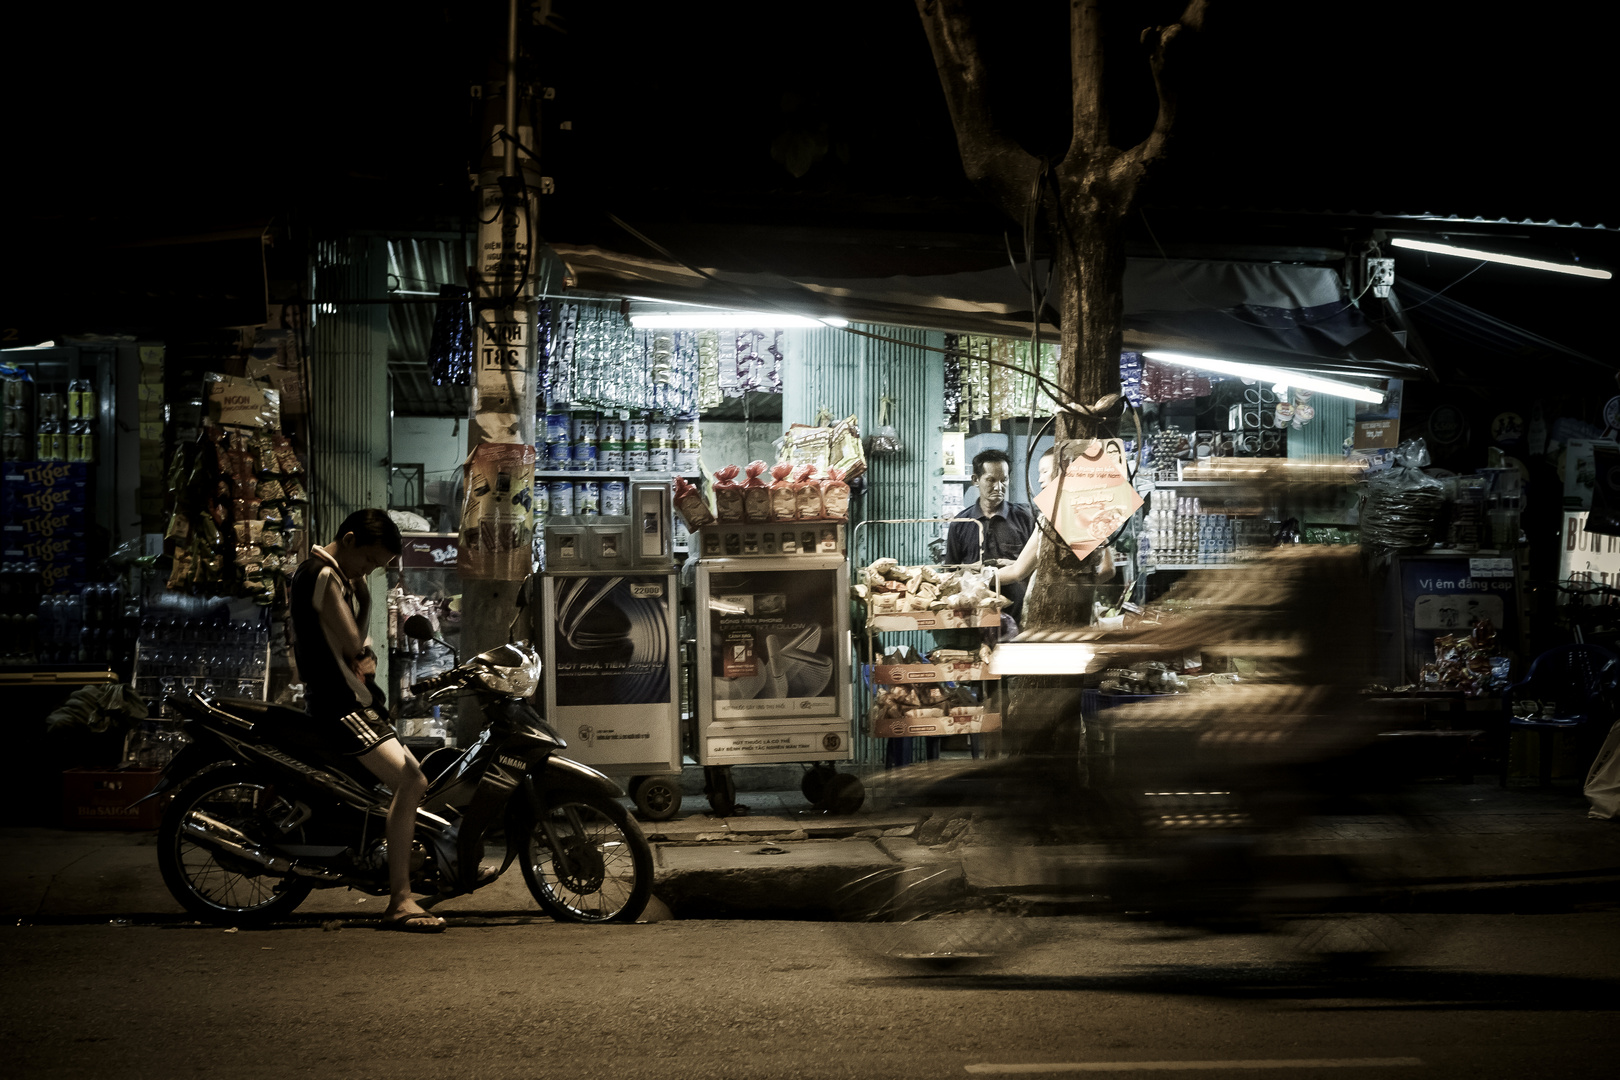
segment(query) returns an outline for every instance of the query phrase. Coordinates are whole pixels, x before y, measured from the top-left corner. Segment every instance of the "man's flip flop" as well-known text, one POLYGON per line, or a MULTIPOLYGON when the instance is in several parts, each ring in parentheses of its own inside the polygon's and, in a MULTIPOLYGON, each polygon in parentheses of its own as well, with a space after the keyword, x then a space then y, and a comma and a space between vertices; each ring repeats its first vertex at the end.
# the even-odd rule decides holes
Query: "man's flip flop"
POLYGON ((416 912, 385 918, 380 923, 381 929, 412 933, 440 933, 446 929, 446 923, 444 919, 426 912, 416 912))

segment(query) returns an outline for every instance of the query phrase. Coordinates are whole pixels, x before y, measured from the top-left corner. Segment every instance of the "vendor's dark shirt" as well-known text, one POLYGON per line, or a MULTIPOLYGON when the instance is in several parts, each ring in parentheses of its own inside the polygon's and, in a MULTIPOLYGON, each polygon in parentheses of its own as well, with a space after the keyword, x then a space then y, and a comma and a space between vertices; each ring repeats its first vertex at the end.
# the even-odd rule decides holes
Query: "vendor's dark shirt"
MULTIPOLYGON (((1036 528, 1034 513, 1028 505, 1004 502, 993 515, 986 517, 979 501, 975 500, 955 517, 962 519, 977 519, 984 523, 982 550, 974 551, 980 539, 978 526, 951 524, 947 535, 946 564, 959 564, 998 559, 1015 560, 1036 528)), ((1023 598, 1027 587, 1025 582, 1011 582, 1003 585, 1001 590, 1013 600, 1007 611, 1016 619, 1020 618, 1023 598)))

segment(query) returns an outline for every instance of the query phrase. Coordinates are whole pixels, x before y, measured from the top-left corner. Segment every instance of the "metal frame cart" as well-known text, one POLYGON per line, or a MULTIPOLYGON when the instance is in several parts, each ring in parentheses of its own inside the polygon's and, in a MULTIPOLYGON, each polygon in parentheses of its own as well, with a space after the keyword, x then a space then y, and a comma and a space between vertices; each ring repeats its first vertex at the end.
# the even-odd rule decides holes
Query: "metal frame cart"
POLYGON ((534 626, 543 654, 545 715, 568 742, 568 756, 615 777, 628 777, 627 787, 643 817, 665 821, 680 811, 682 762, 680 671, 682 652, 677 635, 679 592, 674 562, 669 474, 627 474, 626 514, 593 516, 575 521, 551 519, 545 529, 546 569, 534 626))
POLYGON ((694 740, 696 756, 705 769, 706 793, 712 809, 724 817, 738 812, 731 765, 798 762, 809 766, 800 789, 816 808, 851 813, 864 801, 864 786, 856 775, 837 772, 836 763, 854 760, 846 526, 838 522, 718 523, 700 530, 695 588, 698 722, 694 740))
MULTIPOLYGON (((984 664, 912 664, 886 665, 878 663, 877 635, 884 632, 929 631, 955 629, 982 629, 1000 626, 1000 610, 964 617, 950 611, 915 611, 874 613, 874 603, 868 598, 866 619, 867 655, 872 658, 870 682, 878 686, 893 686, 969 682, 999 682, 1001 677, 984 664)), ((868 733, 875 738, 941 737, 954 734, 974 735, 1001 730, 1002 714, 998 692, 992 709, 991 694, 982 692, 983 712, 964 722, 945 710, 941 717, 902 718, 884 722, 868 721, 868 733)), ((931 518, 923 519, 876 519, 856 525, 854 549, 858 557, 864 554, 862 530, 869 525, 956 524, 967 521, 978 527, 982 538, 984 525, 979 519, 931 518)), ((870 564, 863 560, 860 569, 862 577, 870 564)), ((966 566, 977 568, 978 562, 966 566)))

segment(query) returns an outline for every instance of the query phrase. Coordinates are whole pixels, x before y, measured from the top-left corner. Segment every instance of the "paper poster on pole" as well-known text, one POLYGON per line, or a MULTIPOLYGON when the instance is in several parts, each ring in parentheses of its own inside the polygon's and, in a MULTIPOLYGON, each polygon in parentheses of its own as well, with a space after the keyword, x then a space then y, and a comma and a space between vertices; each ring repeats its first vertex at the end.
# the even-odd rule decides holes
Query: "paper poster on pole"
POLYGON ((1064 443, 1061 452, 1070 459, 1062 475, 1053 479, 1034 499, 1034 504, 1053 524, 1058 534, 1068 542, 1076 557, 1083 560, 1109 539, 1142 506, 1144 501, 1131 484, 1124 462, 1123 444, 1117 439, 1064 443))

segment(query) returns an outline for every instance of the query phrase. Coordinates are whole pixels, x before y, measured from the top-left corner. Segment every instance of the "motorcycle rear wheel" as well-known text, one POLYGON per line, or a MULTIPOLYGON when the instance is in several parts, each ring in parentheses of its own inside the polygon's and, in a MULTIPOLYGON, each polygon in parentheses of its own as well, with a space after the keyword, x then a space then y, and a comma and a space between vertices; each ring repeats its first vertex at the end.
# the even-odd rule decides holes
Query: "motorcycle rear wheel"
POLYGON ((531 820, 522 839, 521 866, 525 881, 542 910, 558 921, 586 923, 634 922, 644 910, 652 893, 653 863, 651 850, 640 828, 621 804, 602 795, 566 796, 550 801, 544 810, 567 856, 560 860, 540 822, 531 820))
POLYGON ((313 883, 294 877, 282 877, 254 867, 251 863, 211 849, 192 840, 181 827, 192 811, 201 811, 258 839, 267 835, 271 815, 289 805, 244 767, 232 765, 205 772, 184 783, 163 815, 158 834, 158 863, 165 884, 175 899, 200 920, 227 926, 259 925, 289 915, 309 894, 313 883))

